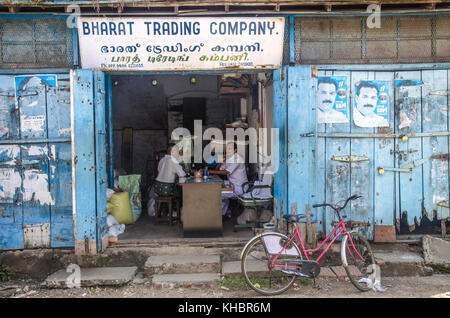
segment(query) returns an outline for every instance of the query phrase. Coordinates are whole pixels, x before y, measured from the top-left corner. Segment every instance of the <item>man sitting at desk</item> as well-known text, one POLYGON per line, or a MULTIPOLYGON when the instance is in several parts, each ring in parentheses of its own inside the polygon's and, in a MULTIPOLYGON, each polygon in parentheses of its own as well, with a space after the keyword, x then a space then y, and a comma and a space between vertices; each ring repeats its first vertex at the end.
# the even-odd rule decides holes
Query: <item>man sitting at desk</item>
POLYGON ((234 198, 238 196, 243 194, 242 184, 248 181, 246 171, 245 162, 243 158, 237 153, 237 144, 233 142, 229 142, 226 147, 226 157, 224 162, 218 165, 218 170, 209 170, 209 174, 227 175, 229 181, 233 187, 233 193, 222 193, 222 215, 227 219, 231 219, 231 212, 229 209, 229 202, 230 198, 234 198))
POLYGON ((177 188, 177 185, 175 183, 176 176, 181 178, 187 176, 178 161, 179 155, 179 148, 175 145, 171 144, 169 147, 166 155, 159 161, 158 168, 158 175, 156 178, 154 186, 155 193, 161 196, 180 196, 180 192, 177 188))

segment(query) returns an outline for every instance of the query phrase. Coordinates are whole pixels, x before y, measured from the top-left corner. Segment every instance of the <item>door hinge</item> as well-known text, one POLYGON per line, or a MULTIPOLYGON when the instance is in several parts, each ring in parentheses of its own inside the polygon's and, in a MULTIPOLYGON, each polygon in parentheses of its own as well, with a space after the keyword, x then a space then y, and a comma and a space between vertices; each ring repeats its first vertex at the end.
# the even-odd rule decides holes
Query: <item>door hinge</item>
POLYGON ((331 158, 331 160, 335 161, 346 162, 357 162, 366 161, 370 161, 370 158, 366 156, 334 156, 334 154, 331 158))

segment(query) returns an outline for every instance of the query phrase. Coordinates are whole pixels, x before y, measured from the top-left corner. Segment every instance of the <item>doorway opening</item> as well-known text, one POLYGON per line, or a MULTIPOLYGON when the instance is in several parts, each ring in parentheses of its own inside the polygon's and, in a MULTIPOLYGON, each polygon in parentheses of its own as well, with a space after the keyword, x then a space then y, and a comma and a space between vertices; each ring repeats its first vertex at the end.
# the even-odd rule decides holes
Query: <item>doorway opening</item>
MULTIPOLYGON (((112 117, 113 136, 111 157, 114 170, 114 188, 119 189, 122 176, 139 175, 140 186, 139 201, 134 203, 141 206, 141 211, 133 214, 134 222, 125 226, 125 232, 118 237, 118 241, 124 242, 169 239, 184 239, 183 222, 175 222, 170 226, 167 221, 156 224, 154 215, 156 208, 151 199, 155 197, 153 186, 158 175, 158 163, 167 153, 168 146, 174 142, 172 132, 177 128, 186 128, 192 136, 196 133, 194 124, 200 122, 202 134, 209 128, 217 128, 223 132, 224 139, 220 141, 225 148, 227 142, 225 128, 243 128, 245 132, 250 128, 273 128, 273 93, 271 72, 253 74, 231 73, 222 74, 168 75, 110 75, 111 85, 110 98, 112 117)), ((252 228, 235 230, 237 219, 245 210, 238 200, 231 200, 232 219, 225 219, 222 224, 223 228, 222 235, 216 239, 246 239, 253 235, 252 228)), ((249 181, 254 181, 260 171, 258 163, 249 163, 249 156, 245 156, 245 165, 249 181)), ((257 134, 258 152, 271 154, 270 147, 270 133, 263 142, 257 134)), ((205 168, 206 163, 195 163, 195 169, 205 168)), ((212 141, 202 140, 202 151, 212 141)), ((183 205, 180 212, 183 216, 183 205)), ((271 211, 272 206, 266 208, 271 211)))

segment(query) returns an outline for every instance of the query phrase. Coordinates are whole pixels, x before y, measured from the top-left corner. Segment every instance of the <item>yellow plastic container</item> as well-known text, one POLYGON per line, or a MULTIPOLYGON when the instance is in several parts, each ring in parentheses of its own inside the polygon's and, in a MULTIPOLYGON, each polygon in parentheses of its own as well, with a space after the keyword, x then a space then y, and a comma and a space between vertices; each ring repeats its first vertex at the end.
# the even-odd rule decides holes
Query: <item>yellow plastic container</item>
POLYGON ((110 208, 111 206, 110 213, 116 219, 119 224, 133 224, 133 217, 129 200, 129 196, 128 192, 117 192, 119 193, 114 193, 108 201, 110 208))

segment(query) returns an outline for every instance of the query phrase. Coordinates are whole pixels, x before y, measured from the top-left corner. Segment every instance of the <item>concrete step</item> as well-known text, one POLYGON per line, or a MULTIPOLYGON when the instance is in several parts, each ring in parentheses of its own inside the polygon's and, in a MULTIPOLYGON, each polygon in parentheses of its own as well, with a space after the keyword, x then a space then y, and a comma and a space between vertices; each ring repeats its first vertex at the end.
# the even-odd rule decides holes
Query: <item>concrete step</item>
POLYGON ((201 288, 207 288, 214 287, 217 283, 219 281, 220 275, 219 273, 183 273, 181 274, 157 274, 152 276, 152 287, 155 289, 163 289, 186 288, 196 287, 201 288))
MULTIPOLYGON (((230 261, 226 262, 222 262, 222 275, 226 277, 233 278, 238 278, 243 277, 241 269, 241 261, 230 261)), ((267 271, 267 267, 264 263, 254 260, 256 261, 251 261, 247 262, 248 269, 250 273, 255 274, 260 273, 264 273, 267 271)))
POLYGON ((443 239, 430 236, 423 236, 423 251, 425 264, 437 267, 450 269, 450 242, 443 239))
POLYGON ((78 271, 73 269, 68 272, 66 269, 60 270, 49 276, 45 281, 48 288, 62 288, 77 287, 79 281, 79 288, 80 287, 103 286, 114 286, 126 284, 133 280, 137 271, 137 267, 133 266, 134 267, 109 267, 87 268, 80 268, 79 273, 78 271), (79 280, 77 282, 78 272, 79 274, 79 280))
POLYGON ((171 274, 194 273, 220 273, 220 255, 156 255, 154 256, 150 256, 147 260, 144 267, 144 271, 147 277, 155 275, 171 274))
MULTIPOLYGON (((241 261, 229 261, 222 263, 222 275, 225 277, 234 278, 238 278, 243 277, 241 270, 241 261)), ((266 273, 267 269, 267 266, 261 262, 257 261, 249 261, 247 266, 252 274, 254 275, 266 273)), ((330 267, 322 267, 320 272, 319 277, 330 277, 337 278, 336 274, 332 271, 330 267)), ((342 268, 342 271, 346 274, 344 268, 342 268)))
POLYGON ((394 251, 390 252, 375 252, 374 255, 377 263, 380 267, 382 277, 411 276, 428 276, 432 274, 432 269, 426 266, 425 267, 424 258, 420 254, 411 252, 401 252, 394 251))

